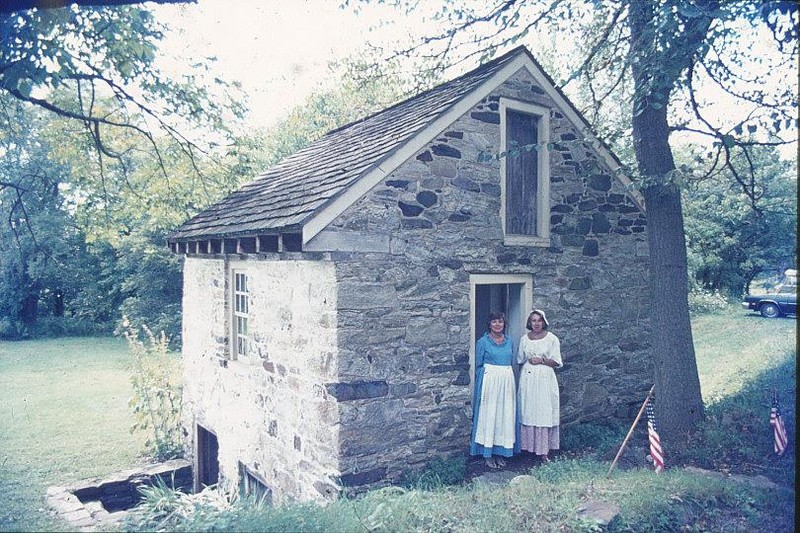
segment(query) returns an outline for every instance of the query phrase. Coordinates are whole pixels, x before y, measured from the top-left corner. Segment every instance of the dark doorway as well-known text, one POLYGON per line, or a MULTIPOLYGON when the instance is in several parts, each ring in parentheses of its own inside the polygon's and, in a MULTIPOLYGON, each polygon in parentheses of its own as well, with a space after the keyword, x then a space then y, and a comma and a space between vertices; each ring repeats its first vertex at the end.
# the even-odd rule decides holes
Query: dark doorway
POLYGON ((526 314, 533 301, 533 290, 532 276, 523 274, 470 274, 471 288, 471 325, 472 335, 470 347, 470 364, 471 370, 470 393, 474 392, 475 344, 487 330, 487 319, 490 312, 505 312, 507 321, 507 328, 506 333, 516 345, 521 335, 525 333, 525 324, 526 314))
POLYGON ((199 425, 197 427, 197 447, 196 451, 197 465, 196 487, 195 488, 198 492, 207 486, 215 485, 219 482, 218 441, 215 434, 199 425))
POLYGON ((502 312, 506 314, 507 324, 507 333, 511 338, 515 342, 524 331, 520 329, 520 324, 524 321, 522 303, 524 284, 511 284, 496 283, 475 285, 475 295, 473 315, 473 345, 488 330, 487 321, 490 312, 502 312))

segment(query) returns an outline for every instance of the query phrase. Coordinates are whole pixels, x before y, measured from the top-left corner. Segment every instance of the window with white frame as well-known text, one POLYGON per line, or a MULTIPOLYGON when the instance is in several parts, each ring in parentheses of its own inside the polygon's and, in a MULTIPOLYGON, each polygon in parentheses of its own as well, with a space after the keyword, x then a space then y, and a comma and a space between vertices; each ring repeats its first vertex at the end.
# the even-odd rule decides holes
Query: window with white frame
POLYGON ((248 277, 246 272, 233 270, 233 310, 232 337, 233 341, 231 350, 233 359, 248 355, 249 343, 248 331, 249 313, 249 307, 250 303, 249 298, 248 277))
POLYGON ((501 164, 501 216, 506 244, 549 246, 550 228, 550 176, 548 147, 550 126, 549 121, 549 109, 537 105, 505 98, 500 98, 501 164))

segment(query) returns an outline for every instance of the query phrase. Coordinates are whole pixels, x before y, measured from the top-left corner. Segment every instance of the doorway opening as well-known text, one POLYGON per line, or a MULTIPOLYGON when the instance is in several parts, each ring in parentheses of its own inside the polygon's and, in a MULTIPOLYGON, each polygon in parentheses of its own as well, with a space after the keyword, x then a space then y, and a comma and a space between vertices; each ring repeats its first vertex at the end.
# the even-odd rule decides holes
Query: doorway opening
POLYGON ((490 312, 502 312, 506 314, 507 326, 506 333, 516 346, 519 339, 525 331, 525 321, 533 300, 533 281, 531 275, 501 274, 474 274, 470 276, 471 302, 471 327, 470 364, 470 395, 474 386, 475 354, 475 344, 487 330, 487 320, 490 312))
POLYGON ((196 467, 197 474, 195 477, 195 492, 200 492, 205 486, 216 485, 219 481, 219 466, 218 457, 219 447, 217 437, 214 433, 204 428, 198 424, 196 438, 196 467))

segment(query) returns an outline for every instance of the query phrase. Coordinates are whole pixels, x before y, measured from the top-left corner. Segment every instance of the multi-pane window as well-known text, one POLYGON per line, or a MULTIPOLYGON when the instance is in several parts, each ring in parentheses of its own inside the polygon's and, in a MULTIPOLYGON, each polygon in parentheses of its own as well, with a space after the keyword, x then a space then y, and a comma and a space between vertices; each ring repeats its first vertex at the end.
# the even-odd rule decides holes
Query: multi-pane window
POLYGON ((501 150, 504 155, 501 159, 502 221, 507 243, 514 244, 549 245, 549 110, 537 105, 502 98, 500 102, 501 106, 501 150))
POLYGON ((246 273, 234 271, 233 277, 234 279, 233 333, 234 345, 234 353, 237 357, 246 356, 248 353, 248 337, 249 303, 248 277, 246 273))

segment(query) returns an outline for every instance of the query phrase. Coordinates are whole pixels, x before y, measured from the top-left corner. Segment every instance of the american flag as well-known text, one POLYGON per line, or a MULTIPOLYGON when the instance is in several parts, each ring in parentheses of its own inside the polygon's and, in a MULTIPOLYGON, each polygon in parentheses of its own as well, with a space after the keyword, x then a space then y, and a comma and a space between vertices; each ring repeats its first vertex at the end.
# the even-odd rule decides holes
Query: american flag
POLYGON ((777 393, 775 393, 773 399, 773 403, 770 414, 770 424, 773 428, 774 432, 774 451, 779 456, 783 454, 788 444, 788 437, 783 420, 779 411, 777 393))
POLYGON ((658 435, 656 427, 653 403, 653 398, 647 404, 646 410, 648 435, 650 448, 650 455, 652 459, 656 473, 661 473, 664 469, 664 463, 662 449, 659 435, 658 435))

